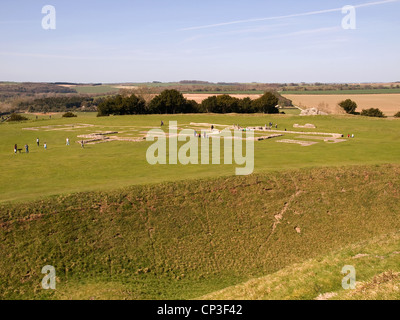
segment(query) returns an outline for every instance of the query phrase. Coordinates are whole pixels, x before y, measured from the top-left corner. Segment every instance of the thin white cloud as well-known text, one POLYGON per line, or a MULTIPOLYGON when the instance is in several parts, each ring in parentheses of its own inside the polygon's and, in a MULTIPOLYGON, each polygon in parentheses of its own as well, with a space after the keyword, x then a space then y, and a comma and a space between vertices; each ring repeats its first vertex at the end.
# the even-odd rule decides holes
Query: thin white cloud
POLYGON ((201 39, 213 37, 219 37, 234 36, 250 34, 254 34, 261 33, 265 34, 267 32, 273 31, 288 25, 290 24, 283 23, 279 23, 279 24, 270 25, 266 25, 254 27, 242 28, 235 30, 223 31, 217 32, 209 33, 208 34, 206 30, 205 33, 193 35, 183 40, 182 43, 193 42, 198 40, 201 39))
MULTIPOLYGON (((233 21, 214 24, 199 26, 192 27, 180 29, 179 31, 186 31, 203 29, 212 28, 230 25, 241 24, 246 23, 266 21, 273 20, 278 20, 290 18, 308 16, 312 15, 316 15, 328 13, 342 11, 342 7, 340 8, 328 9, 324 10, 314 11, 296 14, 287 15, 270 17, 261 18, 257 18, 242 20, 233 21)), ((382 1, 371 2, 357 5, 353 7, 357 8, 374 6, 392 3, 400 1, 400 0, 386 0, 382 1)))

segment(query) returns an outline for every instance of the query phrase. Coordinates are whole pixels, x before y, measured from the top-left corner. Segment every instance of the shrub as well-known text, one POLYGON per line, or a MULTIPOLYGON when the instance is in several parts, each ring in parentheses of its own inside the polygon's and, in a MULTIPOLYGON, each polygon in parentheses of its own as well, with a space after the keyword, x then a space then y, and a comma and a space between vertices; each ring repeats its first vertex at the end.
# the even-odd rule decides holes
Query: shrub
POLYGON ((12 122, 25 121, 29 119, 25 117, 20 115, 20 114, 13 113, 7 121, 10 122, 12 122))
POLYGON ((361 114, 362 116, 375 117, 385 117, 385 116, 382 111, 376 108, 369 108, 371 109, 366 109, 362 110, 361 114))
POLYGON ((68 112, 64 114, 63 115, 62 117, 66 118, 70 118, 77 117, 77 115, 75 115, 75 114, 71 112, 68 112))
POLYGON ((347 114, 354 114, 357 108, 357 106, 356 102, 355 102, 350 99, 347 99, 339 103, 339 106, 345 110, 347 114))
POLYGON ((398 112, 394 115, 395 116, 393 117, 400 118, 400 111, 398 112))

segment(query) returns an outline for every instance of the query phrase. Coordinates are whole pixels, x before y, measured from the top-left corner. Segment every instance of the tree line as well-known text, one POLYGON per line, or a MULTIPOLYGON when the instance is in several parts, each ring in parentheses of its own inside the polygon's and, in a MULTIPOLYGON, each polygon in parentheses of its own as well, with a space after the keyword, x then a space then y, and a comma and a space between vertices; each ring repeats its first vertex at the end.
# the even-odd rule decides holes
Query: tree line
POLYGON ((228 95, 212 96, 207 98, 201 103, 191 100, 186 99, 179 91, 174 89, 170 90, 165 90, 150 100, 146 102, 144 98, 135 94, 127 96, 118 95, 104 99, 97 107, 98 112, 98 116, 119 115, 154 114, 169 114, 192 113, 267 113, 273 114, 279 113, 278 105, 280 95, 276 92, 267 92, 258 99, 252 100, 249 98, 240 99, 228 95))
POLYGON ((79 109, 89 111, 95 111, 98 103, 100 103, 101 99, 95 99, 90 97, 82 96, 58 96, 52 97, 40 98, 29 101, 30 100, 20 101, 17 105, 18 110, 26 110, 29 112, 66 112, 79 109))

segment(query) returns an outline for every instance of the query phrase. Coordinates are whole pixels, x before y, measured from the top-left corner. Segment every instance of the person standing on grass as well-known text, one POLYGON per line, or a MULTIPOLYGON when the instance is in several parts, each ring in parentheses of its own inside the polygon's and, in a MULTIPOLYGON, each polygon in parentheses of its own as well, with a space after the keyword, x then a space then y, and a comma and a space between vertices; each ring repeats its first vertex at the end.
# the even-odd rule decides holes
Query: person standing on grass
POLYGON ((44 149, 47 150, 47 143, 45 141, 44 145, 44 149))
POLYGON ((39 145, 39 138, 36 139, 37 145, 38 147, 39 145))
POLYGON ((14 148, 14 152, 16 155, 17 151, 17 144, 15 144, 14 148))
POLYGON ((69 146, 70 144, 69 138, 67 138, 66 141, 66 145, 69 146))
POLYGON ((81 147, 84 148, 84 141, 82 139, 81 143, 81 147))
POLYGON ((28 153, 29 153, 29 147, 26 143, 25 148, 25 152, 28 153))

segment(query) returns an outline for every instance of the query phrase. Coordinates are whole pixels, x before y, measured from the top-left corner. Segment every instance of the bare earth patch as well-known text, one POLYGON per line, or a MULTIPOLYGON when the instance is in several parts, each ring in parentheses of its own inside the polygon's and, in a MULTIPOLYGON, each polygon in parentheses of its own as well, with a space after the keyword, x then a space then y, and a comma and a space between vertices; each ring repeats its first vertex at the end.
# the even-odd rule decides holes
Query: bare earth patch
POLYGON ((346 142, 346 139, 341 139, 333 137, 324 137, 312 136, 302 135, 295 138, 298 139, 306 139, 319 140, 323 140, 324 142, 331 143, 337 143, 346 142))
POLYGON ((362 109, 379 108, 386 116, 392 116, 400 110, 400 94, 369 94, 349 95, 284 95, 285 98, 292 100, 294 105, 298 106, 303 109, 309 108, 313 108, 313 107, 330 114, 343 114, 344 112, 337 104, 344 100, 350 99, 356 102, 358 106, 357 111, 361 112, 362 109))
MULTIPOLYGON (((197 102, 197 103, 201 103, 206 99, 211 96, 219 96, 224 94, 184 94, 184 97, 189 100, 193 100, 197 102)), ((234 97, 240 99, 247 98, 247 97, 253 100, 260 98, 263 95, 257 94, 230 94, 231 97, 234 97)))
POLYGON ((296 140, 286 139, 282 139, 282 140, 275 141, 279 143, 297 144, 298 144, 304 147, 310 146, 318 143, 319 142, 306 141, 296 140))
POLYGON ((294 124, 294 126, 292 127, 297 128, 308 128, 315 129, 316 127, 315 125, 311 124, 300 125, 298 124, 294 124))

